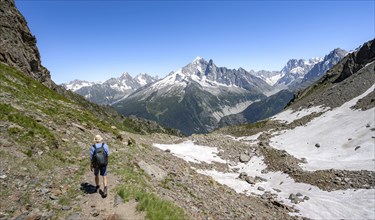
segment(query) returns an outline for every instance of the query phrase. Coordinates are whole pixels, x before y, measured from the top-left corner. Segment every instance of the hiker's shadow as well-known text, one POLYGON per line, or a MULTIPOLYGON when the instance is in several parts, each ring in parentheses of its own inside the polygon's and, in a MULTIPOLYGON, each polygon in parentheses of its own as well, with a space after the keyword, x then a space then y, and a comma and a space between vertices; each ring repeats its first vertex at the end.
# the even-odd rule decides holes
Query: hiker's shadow
POLYGON ((81 188, 80 186, 81 191, 82 191, 87 194, 92 194, 97 193, 97 190, 95 186, 86 182, 82 183, 81 184, 81 188))

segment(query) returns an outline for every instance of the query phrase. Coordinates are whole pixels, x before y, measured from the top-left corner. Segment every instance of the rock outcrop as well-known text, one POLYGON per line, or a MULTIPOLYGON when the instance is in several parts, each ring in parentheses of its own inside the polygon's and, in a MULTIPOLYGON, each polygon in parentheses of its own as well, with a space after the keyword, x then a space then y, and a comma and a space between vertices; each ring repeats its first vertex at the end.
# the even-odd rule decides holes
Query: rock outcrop
POLYGON ((10 66, 14 67, 50 88, 55 87, 55 83, 51 80, 50 73, 46 68, 42 66, 39 51, 36 45, 36 37, 32 35, 25 19, 16 7, 14 1, 15 0, 0 0, 0 61, 10 66))

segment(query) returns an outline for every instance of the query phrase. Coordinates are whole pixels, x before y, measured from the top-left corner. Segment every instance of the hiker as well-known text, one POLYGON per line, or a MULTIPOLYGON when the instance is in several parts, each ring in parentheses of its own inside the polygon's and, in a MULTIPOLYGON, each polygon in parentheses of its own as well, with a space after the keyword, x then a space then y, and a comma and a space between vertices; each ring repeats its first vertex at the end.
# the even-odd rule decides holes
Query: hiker
POLYGON ((91 162, 90 169, 92 172, 94 169, 95 180, 96 186, 96 190, 100 192, 99 175, 103 176, 103 183, 104 187, 102 196, 105 197, 107 196, 107 168, 109 152, 109 148, 108 145, 101 141, 104 139, 99 135, 96 135, 94 139, 94 143, 91 147, 90 152, 90 158, 91 162))

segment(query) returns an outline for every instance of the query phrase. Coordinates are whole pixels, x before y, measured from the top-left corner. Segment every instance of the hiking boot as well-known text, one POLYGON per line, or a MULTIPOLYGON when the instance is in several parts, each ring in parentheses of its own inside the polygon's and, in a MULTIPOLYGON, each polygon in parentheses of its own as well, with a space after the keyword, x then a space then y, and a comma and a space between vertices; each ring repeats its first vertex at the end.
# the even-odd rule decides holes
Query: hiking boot
POLYGON ((101 186, 96 186, 96 188, 95 192, 97 193, 100 187, 101 186))
POLYGON ((104 189, 103 193, 103 197, 106 197, 107 195, 107 186, 105 186, 104 189))

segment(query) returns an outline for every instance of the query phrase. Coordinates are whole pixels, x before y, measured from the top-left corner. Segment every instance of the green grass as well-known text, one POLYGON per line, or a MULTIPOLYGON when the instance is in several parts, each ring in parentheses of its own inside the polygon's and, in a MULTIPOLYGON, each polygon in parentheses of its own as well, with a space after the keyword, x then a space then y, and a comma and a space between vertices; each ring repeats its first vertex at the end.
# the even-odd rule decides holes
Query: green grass
POLYGON ((70 203, 70 199, 65 197, 60 196, 59 200, 58 201, 59 204, 62 205, 69 205, 70 203))
POLYGON ((136 200, 138 201, 137 210, 142 211, 146 211, 146 218, 153 220, 162 220, 166 219, 175 220, 187 219, 187 217, 181 208, 177 207, 176 205, 169 201, 163 200, 156 196, 156 194, 139 191, 136 196, 136 200))
POLYGON ((169 219, 174 220, 188 219, 188 218, 182 209, 173 203, 162 199, 152 192, 151 188, 146 182, 147 177, 140 170, 134 171, 132 165, 128 164, 122 169, 117 171, 123 178, 126 183, 117 188, 118 194, 124 201, 128 201, 134 199, 138 202, 137 209, 139 211, 146 211, 146 219, 157 220, 162 220, 169 219))
POLYGON ((35 137, 39 137, 47 142, 48 145, 52 145, 56 140, 56 139, 49 129, 38 123, 33 118, 28 116, 22 112, 8 104, 0 103, 0 120, 12 122, 20 127, 9 127, 8 131, 9 135, 18 136, 19 141, 23 143, 29 143, 34 141, 35 137))

